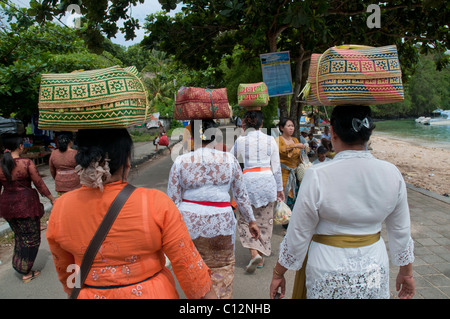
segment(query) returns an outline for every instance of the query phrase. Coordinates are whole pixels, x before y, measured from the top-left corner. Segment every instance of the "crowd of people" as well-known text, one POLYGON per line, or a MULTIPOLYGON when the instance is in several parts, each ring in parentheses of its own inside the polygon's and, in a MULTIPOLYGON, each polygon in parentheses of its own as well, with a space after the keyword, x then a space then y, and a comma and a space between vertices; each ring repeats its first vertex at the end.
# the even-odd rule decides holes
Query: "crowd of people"
MULTIPOLYGON (((153 189, 137 188, 128 199, 109 232, 83 284, 79 298, 179 298, 174 279, 165 265, 165 256, 170 259, 173 271, 187 298, 232 298, 235 267, 235 233, 249 253, 246 271, 252 274, 259 267, 264 267, 264 259, 272 254, 273 209, 277 201, 285 201, 293 212, 280 248, 272 280, 268 280, 271 298, 284 297, 286 285, 284 274, 288 269, 296 271, 293 298, 389 298, 389 260, 384 242, 380 235, 381 225, 385 221, 389 238, 390 262, 401 267, 396 280, 400 298, 412 298, 416 289, 411 269, 414 258, 405 183, 397 168, 389 163, 375 159, 365 147, 374 128, 369 107, 348 105, 333 108, 330 126, 318 141, 310 131, 301 131, 301 141, 294 137, 295 123, 288 119, 281 119, 278 126, 281 134, 277 139, 262 132, 263 118, 262 111, 247 111, 242 120, 243 135, 238 137, 230 151, 218 146, 217 125, 213 119, 191 121, 187 129, 189 152, 178 156, 171 167, 166 194, 153 189), (306 172, 301 182, 297 179, 296 168, 306 160, 310 151, 317 152, 318 160, 306 172), (233 211, 232 202, 236 202, 237 210, 233 211), (326 156, 334 152, 333 160, 326 156)), ((125 186, 131 165, 132 141, 127 129, 105 129, 101 130, 80 130, 77 134, 77 150, 72 150, 72 136, 61 134, 58 140, 59 149, 52 153, 49 164, 59 197, 55 200, 43 182, 32 161, 19 158, 23 143, 19 137, 3 138, 4 149, 0 169, 0 181, 3 191, 0 197, 0 216, 7 220, 16 235, 13 264, 26 283, 40 274, 32 269, 40 241, 39 221, 42 216, 37 193, 31 192, 31 182, 52 201, 53 207, 47 228, 47 238, 54 260, 59 280, 68 294, 72 291, 68 266, 75 264, 80 265, 89 242, 114 199, 125 186)))

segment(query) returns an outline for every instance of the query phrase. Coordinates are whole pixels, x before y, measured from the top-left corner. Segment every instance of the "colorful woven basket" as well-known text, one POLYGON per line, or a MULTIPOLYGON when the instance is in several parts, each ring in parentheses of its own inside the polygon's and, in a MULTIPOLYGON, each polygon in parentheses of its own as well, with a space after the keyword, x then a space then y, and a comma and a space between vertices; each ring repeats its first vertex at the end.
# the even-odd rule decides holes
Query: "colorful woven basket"
POLYGON ((100 128, 123 128, 144 123, 150 114, 147 93, 138 72, 135 67, 122 68, 117 66, 103 69, 61 74, 42 74, 39 96, 39 120, 38 125, 39 129, 70 130, 100 128))
POLYGON ((260 110, 260 108, 268 104, 269 100, 268 88, 264 82, 258 82, 260 83, 239 84, 238 89, 238 104, 245 107, 249 110, 260 110))
POLYGON ((230 113, 231 113, 228 101, 227 92, 226 88, 210 89, 191 87, 181 87, 177 93, 174 114, 174 119, 179 120, 214 119, 230 118, 230 113))
POLYGON ((299 95, 303 94, 308 104, 315 105, 330 105, 353 104, 371 105, 392 103, 402 101, 404 97, 401 69, 395 45, 380 47, 376 48, 372 47, 355 45, 346 45, 330 48, 322 54, 312 54, 307 84, 299 95))

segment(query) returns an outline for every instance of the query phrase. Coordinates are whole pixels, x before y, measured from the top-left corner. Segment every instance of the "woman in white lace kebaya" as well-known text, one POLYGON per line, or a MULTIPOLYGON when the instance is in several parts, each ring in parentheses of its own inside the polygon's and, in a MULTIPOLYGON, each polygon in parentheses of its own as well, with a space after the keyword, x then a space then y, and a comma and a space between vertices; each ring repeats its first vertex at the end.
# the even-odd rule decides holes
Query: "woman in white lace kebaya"
POLYGON ((273 211, 275 202, 277 198, 282 201, 284 200, 283 186, 279 153, 277 144, 274 138, 260 131, 263 121, 263 115, 261 111, 249 111, 244 115, 243 125, 246 131, 246 135, 238 137, 231 151, 234 156, 244 162, 244 182, 251 202, 254 215, 261 232, 260 239, 256 242, 248 231, 248 223, 242 214, 238 219, 238 228, 239 238, 243 246, 250 250, 251 259, 246 268, 247 272, 254 272, 257 267, 262 267, 264 263, 263 255, 270 256, 271 252, 271 241, 273 226, 273 211))
POLYGON ((207 266, 211 269, 211 277, 216 294, 220 299, 232 298, 235 259, 234 252, 236 221, 230 202, 230 189, 241 213, 249 224, 249 230, 256 241, 259 237, 259 229, 256 224, 243 180, 241 169, 237 160, 232 154, 214 149, 214 137, 210 135, 218 133, 213 120, 191 121, 191 127, 194 139, 194 148, 198 144, 203 145, 192 152, 181 155, 177 157, 170 171, 167 194, 175 203, 182 214, 192 239, 207 266), (200 137, 202 143, 197 142, 200 137))
POLYGON ((280 287, 283 298, 285 290, 284 272, 288 269, 297 270, 294 286, 293 298, 390 298, 389 287, 389 260, 384 240, 379 236, 384 221, 387 232, 391 262, 400 267, 395 286, 401 298, 413 298, 415 291, 415 285, 412 270, 414 244, 410 234, 410 220, 405 183, 399 170, 392 164, 374 158, 365 147, 374 127, 370 114, 370 108, 361 106, 336 106, 331 117, 331 130, 333 146, 337 154, 332 161, 315 165, 307 170, 300 189, 300 193, 294 207, 287 233, 281 244, 278 262, 274 269, 270 292, 272 299, 280 287), (306 292, 303 288, 306 275, 306 292))

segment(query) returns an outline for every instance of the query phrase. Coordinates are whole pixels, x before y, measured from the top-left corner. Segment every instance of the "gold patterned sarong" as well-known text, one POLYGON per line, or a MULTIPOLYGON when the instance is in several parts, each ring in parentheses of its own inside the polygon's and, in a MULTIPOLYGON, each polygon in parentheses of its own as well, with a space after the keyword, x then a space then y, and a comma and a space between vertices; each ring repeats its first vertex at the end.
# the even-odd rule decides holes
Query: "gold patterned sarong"
POLYGON ((197 249, 205 263, 211 269, 211 274, 212 286, 219 299, 232 299, 234 275, 235 260, 234 251, 234 246, 232 236, 219 235, 211 238, 199 237, 193 240, 194 243, 197 249))
MULTIPOLYGON (((353 248, 366 246, 371 245, 377 242, 380 238, 380 234, 379 232, 375 234, 365 235, 321 235, 315 234, 312 239, 312 241, 323 244, 336 247, 345 248, 353 248)), ((292 299, 306 299, 307 290, 306 287, 306 275, 305 270, 308 256, 306 255, 301 269, 296 272, 294 283, 292 299)))

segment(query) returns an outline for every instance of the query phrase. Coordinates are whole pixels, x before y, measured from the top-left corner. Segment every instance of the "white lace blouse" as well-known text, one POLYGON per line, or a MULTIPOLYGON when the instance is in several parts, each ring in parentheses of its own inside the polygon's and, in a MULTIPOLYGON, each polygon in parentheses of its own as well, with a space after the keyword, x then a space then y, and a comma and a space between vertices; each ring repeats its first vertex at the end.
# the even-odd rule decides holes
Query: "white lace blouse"
POLYGON ((265 134, 257 129, 252 131, 248 131, 246 136, 240 136, 235 142, 234 146, 230 151, 233 155, 244 163, 244 169, 260 167, 270 167, 271 171, 249 172, 244 174, 244 180, 251 204, 256 208, 267 205, 268 203, 276 201, 277 191, 283 191, 282 177, 279 152, 277 143, 273 137, 265 134))
POLYGON ((389 298, 389 261, 385 244, 382 238, 376 243, 368 246, 354 248, 338 248, 310 241, 314 234, 323 234, 328 235, 337 234, 360 235, 377 233, 381 231, 382 223, 386 224, 391 262, 399 267, 414 262, 414 245, 410 233, 410 219, 406 188, 402 175, 394 165, 374 158, 368 151, 344 151, 337 154, 333 160, 321 163, 308 168, 299 190, 299 195, 295 204, 286 236, 281 243, 279 257, 280 264, 289 269, 299 270, 308 251, 308 262, 306 268, 307 298, 389 298))
POLYGON ((247 193, 243 181, 242 172, 238 162, 232 154, 205 147, 177 157, 170 171, 167 194, 174 202, 182 214, 192 239, 203 237, 210 238, 222 235, 232 235, 233 243, 236 229, 236 220, 231 207, 219 207, 200 205, 196 203, 184 202, 183 199, 191 201, 224 202, 230 202, 230 189, 239 209, 239 211, 248 222, 255 220, 247 193))

